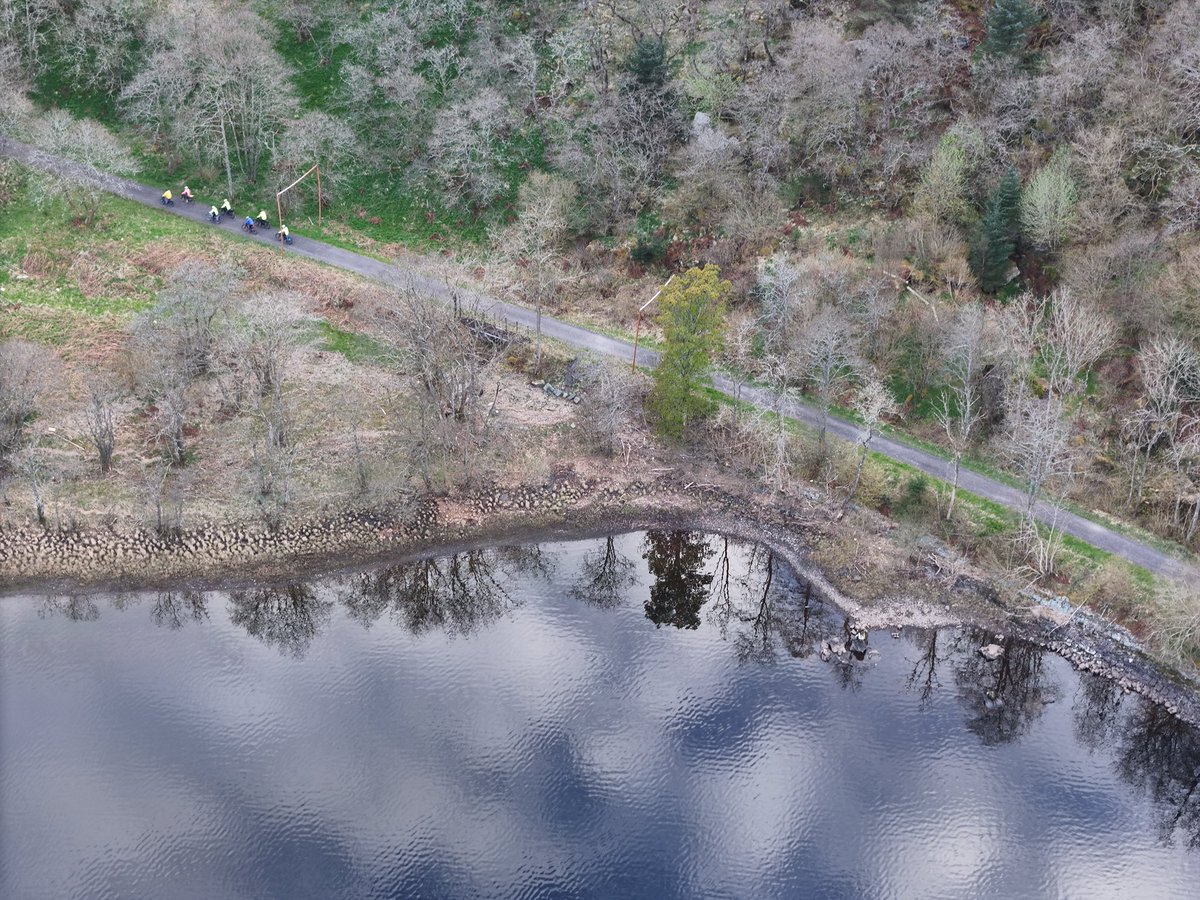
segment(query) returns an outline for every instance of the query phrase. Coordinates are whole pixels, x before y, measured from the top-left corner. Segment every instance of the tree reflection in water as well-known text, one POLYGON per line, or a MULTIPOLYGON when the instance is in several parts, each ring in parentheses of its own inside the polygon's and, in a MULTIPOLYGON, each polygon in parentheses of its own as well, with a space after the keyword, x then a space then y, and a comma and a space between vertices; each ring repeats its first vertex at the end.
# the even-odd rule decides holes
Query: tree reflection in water
POLYGON ((389 611, 393 619, 415 635, 435 629, 464 635, 496 619, 507 610, 520 604, 522 600, 513 596, 501 582, 500 576, 515 571, 547 578, 552 570, 552 562, 537 545, 527 547, 475 550, 440 558, 420 560, 353 575, 342 588, 340 599, 352 617, 367 627, 389 611))
POLYGON ((710 591, 712 602, 707 618, 727 640, 733 628, 733 641, 739 661, 774 662, 781 649, 791 657, 804 658, 810 656, 822 640, 834 632, 836 627, 822 600, 813 598, 810 584, 801 585, 790 577, 777 578, 775 556, 764 544, 756 544, 751 548, 743 574, 735 575, 728 538, 723 538, 719 548, 710 591))
POLYGON ((919 692, 920 705, 923 709, 941 684, 937 674, 939 665, 952 656, 953 648, 945 655, 939 655, 939 639, 943 637, 943 631, 936 629, 928 629, 920 632, 917 641, 923 651, 916 660, 907 680, 907 684, 910 690, 914 689, 919 692))
POLYGON ((616 608, 624 603, 627 590, 637 583, 636 561, 620 552, 616 544, 616 538, 611 535, 605 539, 603 544, 584 554, 581 563, 578 577, 570 590, 571 596, 597 607, 608 609, 616 608))
MULTIPOLYGON (((746 546, 690 531, 649 531, 642 549, 652 581, 644 614, 658 626, 696 629, 707 603, 706 621, 732 644, 739 660, 772 663, 784 655, 807 658, 825 641, 840 641, 845 617, 779 563, 765 545, 746 546)), ((435 629, 463 635, 487 625, 523 602, 530 578, 550 578, 555 559, 538 545, 478 550, 391 566, 336 579, 338 598, 352 618, 368 628, 386 614, 415 635, 435 629)), ((1075 737, 1084 745, 1111 758, 1120 778, 1152 800, 1161 841, 1200 847, 1200 734, 1170 714, 1102 677, 1079 674, 1072 710, 1075 737)), ((987 746, 1013 741, 1023 735, 1062 691, 1041 647, 1012 637, 1000 641, 1004 654, 991 662, 977 652, 996 636, 983 630, 905 630, 917 653, 906 682, 925 706, 941 688, 946 664, 951 667, 959 700, 967 710, 966 725, 987 746)), ((335 603, 310 585, 297 583, 230 592, 230 620, 257 640, 300 658, 331 619, 335 603)), ((620 552, 621 539, 609 536, 586 549, 569 594, 599 608, 618 608, 639 582, 638 560, 620 552)), ((171 629, 208 620, 208 594, 185 589, 116 595, 110 602, 118 612, 151 598, 154 624, 171 629)), ((91 592, 40 598, 38 616, 95 622, 101 613, 91 592)), ((838 664, 835 675, 849 690, 860 686, 868 667, 838 664)))
POLYGON ((1200 849, 1200 733, 1169 713, 1161 706, 1137 697, 1123 731, 1118 766, 1121 776, 1131 785, 1142 789, 1153 799, 1160 841, 1171 843, 1177 831, 1184 835, 1190 847, 1200 849))
POLYGON ((1085 746, 1092 750, 1112 745, 1121 729, 1127 726, 1123 713, 1124 695, 1121 687, 1109 679, 1088 673, 1079 673, 1079 682, 1073 707, 1075 736, 1085 746))
POLYGON ((714 578, 714 574, 704 571, 706 562, 714 553, 707 536, 702 532, 650 530, 646 532, 645 552, 642 557, 647 561, 649 573, 656 579, 650 587, 650 598, 645 604, 646 617, 658 627, 668 625, 683 629, 697 629, 700 623, 700 610, 708 598, 708 589, 714 578))
POLYGON ((174 630, 180 628, 189 621, 200 622, 208 618, 207 599, 204 593, 194 590, 185 590, 181 591, 164 591, 157 594, 151 613, 152 618, 156 625, 174 630))
POLYGON ((280 652, 301 658, 314 638, 330 619, 334 602, 320 599, 310 584, 292 583, 282 587, 266 587, 230 592, 229 605, 231 621, 265 644, 277 647, 280 652))
POLYGON ((48 618, 60 615, 72 621, 92 622, 98 619, 101 612, 90 594, 78 595, 46 596, 42 597, 38 609, 38 617, 43 618, 48 618))
POLYGON ((985 745, 1006 743, 1020 736, 1039 717, 1047 703, 1058 699, 1058 686, 1050 682, 1044 670, 1043 659, 1046 651, 1042 647, 1010 637, 1002 640, 1003 653, 997 661, 988 660, 976 651, 979 646, 990 643, 993 635, 985 630, 970 630, 965 635, 965 651, 957 665, 955 676, 960 698, 973 714, 967 723, 968 729, 977 734, 985 745))

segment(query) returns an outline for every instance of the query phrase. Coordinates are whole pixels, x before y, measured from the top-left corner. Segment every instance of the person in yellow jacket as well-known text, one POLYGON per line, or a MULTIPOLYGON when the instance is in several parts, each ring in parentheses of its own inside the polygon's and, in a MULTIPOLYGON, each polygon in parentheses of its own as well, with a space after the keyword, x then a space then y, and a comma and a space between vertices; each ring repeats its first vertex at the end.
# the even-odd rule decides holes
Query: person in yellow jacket
POLYGON ((265 229, 269 224, 269 220, 265 210, 260 210, 260 211, 256 218, 256 224, 265 229))
POLYGON ((161 202, 163 206, 169 205, 173 205, 173 196, 171 190, 167 188, 163 193, 161 197, 161 202))
POLYGON ((209 214, 210 220, 215 223, 220 219, 220 213, 217 207, 214 205, 210 207, 209 214))
POLYGON ((220 207, 222 214, 227 214, 233 217, 233 210, 229 199, 226 197, 220 207))

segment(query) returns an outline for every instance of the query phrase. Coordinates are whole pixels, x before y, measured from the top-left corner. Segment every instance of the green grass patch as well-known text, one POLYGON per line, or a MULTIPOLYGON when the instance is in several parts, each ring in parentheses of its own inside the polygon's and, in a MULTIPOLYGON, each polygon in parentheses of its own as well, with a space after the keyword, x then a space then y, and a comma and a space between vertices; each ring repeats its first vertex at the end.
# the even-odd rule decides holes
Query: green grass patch
POLYGON ((1112 554, 1094 546, 1071 535, 1063 533, 1061 537, 1064 550, 1091 565, 1098 567, 1113 558, 1112 554))
POLYGON ((388 349, 381 343, 366 335, 340 329, 325 320, 316 324, 315 335, 321 350, 339 353, 349 361, 367 364, 383 364, 390 356, 388 349))
POLYGON ((46 54, 48 58, 37 77, 29 96, 35 103, 45 107, 56 106, 67 110, 77 117, 90 118, 111 126, 117 122, 118 110, 114 99, 102 91, 82 89, 68 80, 65 74, 66 67, 61 59, 56 58, 55 49, 52 44, 46 54))
POLYGON ((302 109, 332 112, 339 110, 337 90, 341 82, 341 67, 350 55, 350 48, 343 44, 333 45, 330 28, 325 24, 314 28, 309 38, 302 41, 295 29, 276 18, 279 35, 274 46, 286 62, 290 63, 294 71, 292 80, 298 91, 302 109))

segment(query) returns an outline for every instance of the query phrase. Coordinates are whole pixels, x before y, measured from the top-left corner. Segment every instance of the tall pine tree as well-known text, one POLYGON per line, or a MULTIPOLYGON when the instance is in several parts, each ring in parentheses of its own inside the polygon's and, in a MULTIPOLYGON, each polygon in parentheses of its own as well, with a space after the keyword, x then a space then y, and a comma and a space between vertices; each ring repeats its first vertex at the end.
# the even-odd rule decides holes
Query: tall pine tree
POLYGON ((1025 0, 995 0, 985 19, 986 37, 980 48, 986 53, 993 55, 1015 55, 1023 58, 1029 41, 1030 31, 1039 19, 1039 13, 1025 0))
POLYGON ((977 235, 970 251, 969 262, 981 289, 987 293, 995 293, 1007 284, 1007 275, 1019 232, 1020 199, 1021 191, 1020 182, 1015 170, 1009 169, 988 197, 977 235))
POLYGON ((639 87, 662 89, 669 79, 669 72, 664 41, 654 38, 639 38, 635 44, 626 62, 626 68, 633 76, 639 87))

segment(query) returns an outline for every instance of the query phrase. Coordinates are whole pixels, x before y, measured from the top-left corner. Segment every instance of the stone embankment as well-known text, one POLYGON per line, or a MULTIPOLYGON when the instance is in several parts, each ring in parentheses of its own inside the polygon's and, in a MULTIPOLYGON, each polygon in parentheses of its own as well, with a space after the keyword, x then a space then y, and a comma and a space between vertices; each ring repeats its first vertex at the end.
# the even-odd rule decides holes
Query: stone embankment
POLYGON ((150 529, 116 530, 49 529, 32 526, 0 529, 0 579, 75 578, 82 580, 192 576, 220 567, 235 569, 269 560, 304 560, 350 553, 399 536, 419 539, 432 530, 437 516, 434 504, 427 502, 395 508, 346 511, 332 516, 292 521, 273 527, 239 524, 213 525, 162 532, 150 529))
POLYGON ((0 528, 0 586, 52 579, 145 581, 173 577, 182 578, 260 569, 285 561, 293 570, 390 550, 405 552, 449 538, 465 536, 485 523, 492 534, 507 524, 555 526, 563 523, 568 513, 582 520, 652 494, 644 484, 615 487, 567 474, 556 477, 550 484, 487 488, 462 498, 411 497, 384 507, 344 511, 337 514, 294 519, 274 526, 238 523, 162 531, 151 529, 56 529, 30 525, 0 528), (456 508, 467 511, 466 515, 453 513, 456 508))
POLYGON ((257 573, 291 578, 384 555, 391 557, 443 551, 459 542, 535 540, 565 528, 572 533, 671 527, 697 529, 766 543, 849 615, 872 626, 905 625, 941 626, 996 617, 1007 620, 1006 630, 1062 656, 1081 670, 1111 679, 1193 725, 1200 726, 1200 696, 1195 685, 1170 678, 1146 655, 1076 626, 1020 621, 1002 609, 994 586, 971 578, 962 593, 974 602, 915 619, 912 612, 926 610, 923 584, 898 584, 895 598, 866 607, 840 592, 805 560, 806 545, 822 519, 807 508, 780 508, 720 488, 668 476, 649 482, 616 483, 578 477, 570 470, 557 473, 548 484, 487 488, 462 497, 411 497, 388 506, 292 520, 274 527, 244 524, 212 525, 163 533, 151 529, 61 530, 32 526, 0 527, 0 590, 27 587, 55 580, 140 584, 182 579, 235 580, 257 573))

